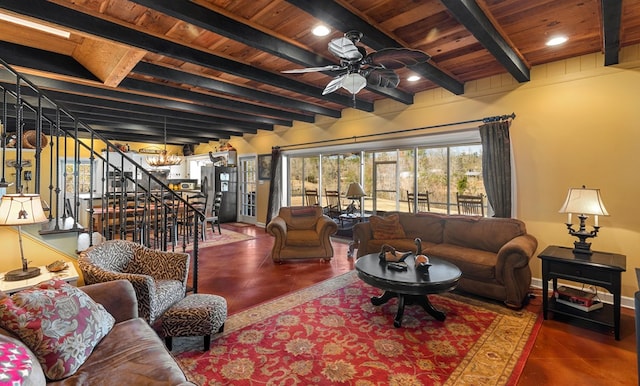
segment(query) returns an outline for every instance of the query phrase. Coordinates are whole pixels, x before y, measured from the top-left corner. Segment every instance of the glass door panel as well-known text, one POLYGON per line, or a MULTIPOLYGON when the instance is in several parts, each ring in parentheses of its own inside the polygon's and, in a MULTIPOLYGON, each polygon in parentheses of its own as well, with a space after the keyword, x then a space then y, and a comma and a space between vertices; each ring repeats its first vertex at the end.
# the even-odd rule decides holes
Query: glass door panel
POLYGON ((238 219, 240 222, 255 223, 256 219, 256 179, 257 175, 256 170, 256 157, 240 157, 239 163, 240 167, 239 190, 239 214, 238 219))

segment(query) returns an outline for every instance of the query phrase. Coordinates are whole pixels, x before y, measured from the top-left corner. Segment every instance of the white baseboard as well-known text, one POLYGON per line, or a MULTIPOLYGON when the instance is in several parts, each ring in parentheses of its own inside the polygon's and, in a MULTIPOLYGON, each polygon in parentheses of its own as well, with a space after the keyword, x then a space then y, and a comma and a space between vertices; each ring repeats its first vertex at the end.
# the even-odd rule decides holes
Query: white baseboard
MULTIPOLYGON (((633 297, 621 296, 621 307, 632 309, 636 308, 635 307, 635 301, 633 297)), ((603 303, 613 304, 613 298, 612 294, 607 291, 601 291, 603 292, 598 292, 598 296, 603 303)), ((535 288, 542 289, 542 278, 532 278, 532 282, 531 286, 535 288)), ((577 286, 568 285, 565 283, 562 284, 566 286, 579 289, 581 288, 577 286)), ((550 284, 548 288, 552 288, 550 284)))

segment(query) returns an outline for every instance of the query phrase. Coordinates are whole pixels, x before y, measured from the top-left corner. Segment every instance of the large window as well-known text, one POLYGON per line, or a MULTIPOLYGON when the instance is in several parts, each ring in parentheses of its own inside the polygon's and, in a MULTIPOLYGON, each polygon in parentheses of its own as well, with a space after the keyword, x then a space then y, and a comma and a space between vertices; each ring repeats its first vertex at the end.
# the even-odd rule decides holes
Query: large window
MULTIPOLYGON (((337 190, 340 194, 344 209, 348 203, 345 194, 350 182, 360 182, 367 195, 364 201, 364 211, 371 213, 378 213, 390 211, 409 211, 407 195, 411 193, 429 194, 430 204, 429 211, 457 214, 456 193, 477 195, 485 193, 482 175, 482 148, 478 136, 471 141, 467 140, 456 143, 442 143, 442 141, 429 145, 430 138, 416 139, 412 143, 421 143, 417 146, 404 146, 393 149, 378 149, 372 148, 364 150, 346 149, 328 154, 323 154, 320 148, 317 154, 288 155, 289 166, 291 171, 288 176, 290 189, 287 199, 288 205, 302 205, 304 201, 304 188, 317 188, 321 198, 326 190, 337 190)), ((324 207, 325 200, 321 199, 324 207)))

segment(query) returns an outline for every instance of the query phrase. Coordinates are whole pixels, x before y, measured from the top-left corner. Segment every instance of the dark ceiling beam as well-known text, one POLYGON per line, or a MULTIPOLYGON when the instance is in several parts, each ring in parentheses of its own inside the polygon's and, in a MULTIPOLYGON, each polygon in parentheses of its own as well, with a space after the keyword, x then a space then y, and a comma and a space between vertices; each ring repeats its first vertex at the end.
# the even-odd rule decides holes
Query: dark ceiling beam
POLYGON ((292 120, 287 120, 258 116, 206 106, 171 100, 155 96, 143 95, 119 91, 115 89, 109 88, 96 87, 68 82, 33 75, 28 78, 41 89, 82 95, 115 100, 132 103, 152 105, 162 107, 166 109, 210 115, 214 117, 221 117, 243 121, 260 122, 266 124, 288 126, 292 126, 292 120))
POLYGON ((619 63, 620 38, 620 34, 622 10, 622 0, 601 0, 601 4, 603 17, 603 48, 605 59, 604 66, 614 65, 619 63))
MULTIPOLYGON (((166 118, 167 132, 171 132, 171 128, 197 135, 203 132, 210 132, 219 135, 238 135, 237 131, 226 131, 224 125, 180 119, 173 116, 165 117, 157 115, 153 115, 131 111, 123 111, 112 109, 108 109, 84 105, 67 104, 70 110, 77 115, 84 114, 88 114, 97 117, 103 117, 106 119, 123 119, 131 123, 137 123, 151 126, 164 127, 164 121, 166 118)), ((250 130, 254 134, 258 130, 250 130)))
MULTIPOLYGON (((151 35, 102 19, 90 16, 81 12, 43 0, 31 0, 27 2, 11 0, 0 0, 0 7, 13 12, 53 23, 86 33, 115 41, 159 54, 197 64, 207 68, 225 72, 238 76, 313 97, 322 97, 322 90, 280 75, 274 74, 243 63, 237 62, 151 35)), ((333 93, 322 98, 349 108, 352 104, 352 100, 349 96, 333 93)), ((358 101, 357 108, 369 112, 373 112, 373 104, 365 101, 358 101)))
POLYGON ((276 105, 313 114, 318 114, 337 118, 341 118, 341 111, 320 106, 298 100, 240 86, 206 77, 200 76, 182 71, 161 66, 145 62, 140 62, 134 68, 132 72, 139 74, 165 79, 176 83, 197 85, 202 88, 225 94, 258 101, 262 101, 271 105, 276 105))
MULTIPOLYGON (((131 1, 212 32, 255 48, 306 67, 317 67, 338 64, 334 61, 331 61, 322 56, 304 49, 280 39, 207 8, 187 0, 131 0, 131 1)), ((378 87, 367 87, 388 98, 392 98, 406 104, 413 104, 413 95, 394 89, 378 87)), ((335 73, 323 72, 329 76, 334 77, 335 73)), ((362 102, 357 99, 356 104, 362 102)))
MULTIPOLYGON (((164 134, 164 127, 162 122, 151 124, 148 121, 134 118, 107 116, 100 114, 96 114, 81 112, 75 115, 82 121, 90 124, 93 122, 101 122, 110 123, 112 127, 118 124, 128 124, 137 125, 141 128, 137 132, 148 135, 161 136, 164 134)), ((166 132, 168 137, 185 135, 197 142, 206 142, 220 138, 220 136, 217 131, 207 131, 201 130, 195 131, 182 127, 170 124, 167 124, 166 132)), ((227 138, 231 136, 228 133, 223 137, 227 138)))
MULTIPOLYGON (((387 48, 402 48, 404 46, 373 26, 367 21, 356 15, 336 2, 330 1, 304 0, 286 0, 286 1, 336 29, 343 31, 357 30, 363 33, 362 42, 367 45, 376 50, 387 48)), ((427 62, 420 64, 411 66, 411 70, 416 72, 427 79, 455 94, 460 95, 464 93, 464 84, 447 74, 432 63, 427 62)))
MULTIPOLYGON (((150 140, 157 142, 164 142, 164 134, 162 129, 156 130, 151 130, 147 127, 135 123, 125 122, 115 122, 112 120, 108 120, 97 118, 83 117, 83 123, 84 121, 103 135, 121 134, 125 128, 125 134, 135 135, 141 138, 145 138, 145 140, 139 142, 150 142, 150 140)), ((178 133, 170 134, 167 130, 166 141, 168 144, 191 143, 207 143, 210 141, 215 141, 222 139, 229 138, 229 136, 217 136, 213 135, 209 136, 195 136, 178 133)))
POLYGON ((0 41, 0 57, 14 67, 19 66, 72 77, 97 82, 101 81, 84 67, 71 57, 64 55, 2 41, 0 41))
MULTIPOLYGON (((230 110, 229 114, 233 115, 237 112, 244 114, 273 117, 289 121, 298 120, 304 122, 314 122, 314 116, 299 114, 252 104, 190 91, 161 84, 132 79, 124 79, 120 84, 120 88, 163 96, 170 96, 174 98, 194 101, 199 104, 214 106, 220 109, 230 110)), ((29 68, 40 71, 54 72, 55 68, 49 64, 66 57, 62 55, 52 53, 47 51, 29 48, 16 51, 16 55, 4 56, 10 64, 29 68)), ((9 54, 8 50, 15 47, 6 46, 5 53, 9 54)), ((101 88, 94 88, 99 93, 104 93, 101 88)), ((4 45, 0 43, 0 53, 4 45)), ((59 83, 59 87, 65 87, 64 84, 59 83)), ((71 88, 64 89, 72 92, 71 88)), ((83 78, 89 80, 96 80, 94 79, 83 78)))
POLYGON ((221 127, 226 131, 233 132, 233 135, 252 134, 256 134, 258 130, 263 130, 272 131, 274 126, 259 123, 238 121, 229 119, 167 110, 151 106, 130 104, 129 103, 96 98, 90 98, 73 94, 59 93, 53 92, 54 95, 73 111, 78 111, 84 109, 88 106, 103 109, 113 110, 128 114, 131 112, 145 114, 154 114, 160 117, 170 117, 201 126, 204 128, 209 127, 213 129, 221 127))
POLYGON ((156 83, 130 78, 126 78, 120 83, 119 88, 140 92, 158 95, 169 95, 173 98, 190 101, 205 106, 216 106, 216 108, 225 109, 231 114, 239 113, 243 114, 256 115, 255 119, 260 120, 259 116, 270 117, 284 121, 291 121, 296 120, 311 123, 315 121, 314 116, 301 114, 247 103, 230 99, 223 98, 156 83))
POLYGON ((440 0, 450 12, 496 59, 518 82, 526 82, 530 80, 530 71, 527 65, 513 49, 494 26, 475 1, 463 0, 440 0))

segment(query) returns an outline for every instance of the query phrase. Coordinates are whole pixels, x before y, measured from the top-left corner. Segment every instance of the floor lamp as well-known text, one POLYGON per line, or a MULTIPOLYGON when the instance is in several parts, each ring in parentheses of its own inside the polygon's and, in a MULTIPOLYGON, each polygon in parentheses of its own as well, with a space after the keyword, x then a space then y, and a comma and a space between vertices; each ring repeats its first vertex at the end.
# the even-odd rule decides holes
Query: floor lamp
POLYGON ((13 270, 5 273, 4 281, 19 281, 35 277, 41 274, 39 267, 28 267, 28 261, 24 258, 21 228, 22 225, 26 225, 46 222, 47 220, 42 207, 42 203, 38 194, 7 194, 1 197, 0 206, 0 226, 17 226, 18 230, 21 262, 22 260, 22 268, 13 270))

